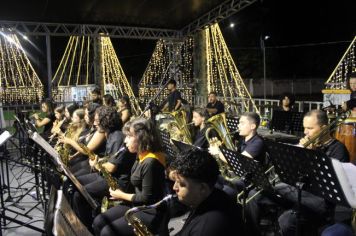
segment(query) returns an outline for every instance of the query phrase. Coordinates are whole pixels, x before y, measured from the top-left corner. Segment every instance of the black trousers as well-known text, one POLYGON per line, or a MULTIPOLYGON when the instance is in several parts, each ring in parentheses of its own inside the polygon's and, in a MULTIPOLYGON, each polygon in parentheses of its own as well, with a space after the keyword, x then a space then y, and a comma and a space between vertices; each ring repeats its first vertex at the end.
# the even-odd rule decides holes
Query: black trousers
MULTIPOLYGON (((127 205, 120 205, 110 209, 106 212, 97 216, 94 220, 93 228, 95 235, 99 236, 114 236, 118 235, 123 236, 135 235, 133 227, 129 225, 125 218, 125 212, 132 207, 127 205)), ((164 213, 155 209, 151 209, 146 211, 142 212, 135 213, 134 216, 138 218, 147 228, 151 233, 157 233, 162 226, 162 222, 165 222, 164 217, 166 217, 164 213)))
MULTIPOLYGON (((92 173, 78 177, 79 182, 83 185, 87 192, 95 199, 100 203, 103 197, 109 195, 109 187, 106 181, 97 173, 92 173)), ((93 214, 92 210, 90 206, 80 192, 76 191, 73 196, 72 205, 73 203, 73 209, 76 213, 79 218, 82 222, 84 224, 90 229, 93 219, 93 214)))

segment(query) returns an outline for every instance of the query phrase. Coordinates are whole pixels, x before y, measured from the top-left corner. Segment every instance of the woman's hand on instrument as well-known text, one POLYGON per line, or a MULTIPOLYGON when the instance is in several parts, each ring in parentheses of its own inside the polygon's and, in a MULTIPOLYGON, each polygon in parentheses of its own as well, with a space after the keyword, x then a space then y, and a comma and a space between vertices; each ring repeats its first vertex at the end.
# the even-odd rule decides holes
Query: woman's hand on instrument
POLYGON ((65 144, 69 144, 71 140, 69 138, 62 136, 61 135, 58 139, 59 142, 65 144))
POLYGON ((40 118, 38 113, 36 113, 31 116, 34 117, 35 120, 39 120, 40 118))
POLYGON ((98 156, 96 154, 94 160, 89 159, 89 163, 92 168, 96 165, 98 160, 98 156))
POLYGON ((111 199, 122 199, 122 197, 121 197, 124 192, 119 189, 113 190, 111 187, 109 190, 111 197, 111 199))

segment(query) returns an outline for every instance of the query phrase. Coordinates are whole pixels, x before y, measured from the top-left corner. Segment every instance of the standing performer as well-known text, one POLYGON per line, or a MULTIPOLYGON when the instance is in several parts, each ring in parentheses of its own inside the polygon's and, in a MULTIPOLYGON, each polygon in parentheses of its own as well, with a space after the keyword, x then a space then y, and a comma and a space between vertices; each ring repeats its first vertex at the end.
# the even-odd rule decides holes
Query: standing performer
POLYGON ((225 110, 223 103, 218 100, 216 92, 213 92, 213 91, 209 93, 208 99, 208 103, 206 107, 207 110, 210 116, 213 116, 224 112, 224 108, 225 110))
POLYGON ((351 91, 350 100, 346 101, 344 105, 343 103, 343 109, 346 110, 351 110, 352 112, 351 117, 352 117, 356 118, 356 71, 352 73, 351 73, 349 81, 350 89, 351 91))
POLYGON ((118 112, 119 116, 122 121, 123 125, 124 124, 129 121, 132 115, 130 102, 129 97, 125 96, 122 96, 118 101, 118 112))
MULTIPOLYGON (((151 121, 139 118, 132 121, 130 125, 129 131, 125 139, 125 143, 130 153, 137 153, 137 158, 132 168, 130 181, 134 188, 134 192, 126 192, 120 189, 114 190, 110 189, 110 194, 114 199, 123 200, 124 204, 111 208, 106 212, 97 216, 94 220, 93 227, 95 234, 100 236, 117 235, 134 235, 133 227, 129 226, 124 216, 127 210, 134 206, 149 205, 158 201, 163 197, 165 183, 165 157, 161 152, 161 147, 158 141, 159 139, 154 127, 151 121)), ((160 222, 160 219, 164 214, 158 211, 147 213, 142 212, 138 216, 151 232, 155 232, 158 227, 155 223, 160 222)))
POLYGON ((181 107, 183 98, 182 100, 181 94, 176 88, 177 83, 175 80, 171 79, 168 83, 167 87, 170 93, 169 94, 167 98, 164 102, 163 104, 164 104, 163 108, 160 110, 164 111, 167 111, 172 112, 177 110, 181 107))
POLYGON ((33 114, 32 117, 34 117, 35 121, 35 125, 37 128, 44 127, 42 134, 43 138, 48 139, 51 134, 51 130, 53 125, 54 120, 55 122, 54 107, 52 101, 49 99, 45 99, 45 100, 41 102, 41 111, 45 113, 45 117, 43 118, 44 119, 40 118, 38 113, 33 114))

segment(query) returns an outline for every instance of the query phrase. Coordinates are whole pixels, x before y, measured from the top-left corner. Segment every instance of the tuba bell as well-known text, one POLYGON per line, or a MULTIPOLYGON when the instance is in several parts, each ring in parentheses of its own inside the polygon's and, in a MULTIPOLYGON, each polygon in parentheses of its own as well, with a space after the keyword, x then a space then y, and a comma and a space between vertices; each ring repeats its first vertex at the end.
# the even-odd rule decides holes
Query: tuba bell
POLYGON ((186 111, 182 109, 180 109, 169 114, 173 117, 173 121, 168 124, 167 129, 170 134, 171 138, 181 141, 185 143, 192 144, 192 139, 191 134, 188 127, 189 126, 186 117, 186 111))
MULTIPOLYGON (((212 140, 209 135, 212 130, 215 130, 222 141, 221 140, 221 144, 224 144, 227 148, 231 150, 236 151, 236 148, 232 140, 228 130, 227 127, 226 117, 225 113, 220 113, 208 119, 206 123, 211 126, 205 131, 205 136, 211 146, 216 141, 212 141, 212 140)), ((239 178, 240 177, 236 176, 229 165, 221 160, 217 155, 217 158, 214 154, 214 156, 219 166, 219 169, 221 174, 224 178, 226 181, 230 182, 239 178)))

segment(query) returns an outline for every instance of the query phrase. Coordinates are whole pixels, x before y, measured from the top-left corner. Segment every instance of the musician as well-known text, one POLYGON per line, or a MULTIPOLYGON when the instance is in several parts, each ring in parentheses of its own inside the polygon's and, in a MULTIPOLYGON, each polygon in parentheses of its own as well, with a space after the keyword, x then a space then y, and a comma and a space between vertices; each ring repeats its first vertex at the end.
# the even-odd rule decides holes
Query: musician
POLYGON ((117 106, 116 105, 115 99, 111 96, 113 95, 107 94, 105 94, 102 99, 103 105, 104 106, 113 107, 117 106))
POLYGON ((91 102, 96 103, 102 105, 101 92, 100 88, 98 87, 96 87, 90 92, 91 102))
POLYGON ((202 108, 195 108, 193 111, 193 117, 192 121, 194 125, 194 126, 198 128, 198 130, 195 136, 193 144, 195 146, 203 148, 207 148, 209 147, 209 143, 205 135, 207 128, 208 128, 205 122, 206 122, 207 119, 208 121, 209 115, 206 109, 202 108))
MULTIPOLYGON (((99 215, 94 219, 93 228, 96 235, 134 235, 133 228, 129 226, 124 217, 125 212, 133 206, 148 205, 156 202, 163 198, 165 175, 165 157, 161 151, 161 147, 158 142, 159 138, 151 121, 140 118, 131 121, 129 131, 125 138, 125 143, 129 152, 133 153, 137 153, 137 158, 132 168, 130 181, 134 188, 134 192, 126 192, 121 189, 114 190, 110 189, 110 195, 115 199, 124 200, 123 204, 110 209, 105 213, 99 215)), ((142 213, 137 215, 143 223, 147 226, 149 230, 154 231, 153 222, 158 222, 160 218, 164 215, 158 211, 148 214, 142 213)))
POLYGON ((295 111, 294 107, 295 101, 295 96, 292 94, 288 93, 284 93, 280 98, 280 107, 276 110, 284 111, 288 112, 295 111))
POLYGON ((208 98, 208 103, 206 107, 207 110, 210 116, 213 116, 224 112, 224 108, 225 110, 223 103, 218 100, 216 92, 213 91, 209 93, 208 98))
MULTIPOLYGON (((309 224, 316 227, 326 224, 328 218, 332 212, 333 206, 331 206, 321 198, 304 191, 302 193, 302 199, 303 217, 307 219, 309 224)), ((346 147, 328 134, 317 139, 316 143, 305 148, 310 148, 317 149, 325 153, 328 157, 337 159, 343 162, 349 162, 349 156, 346 147)), ((303 124, 305 137, 300 140, 300 145, 304 144, 309 140, 320 132, 328 123, 328 119, 326 113, 320 110, 312 110, 304 115, 303 124)), ((288 210, 279 217, 279 223, 282 235, 295 235, 296 225, 296 216, 294 210, 288 210)), ((278 193, 286 199, 296 204, 297 200, 297 191, 294 187, 281 183, 276 186, 275 188, 278 193)))
POLYGON ((164 101, 162 111, 167 111, 172 112, 177 110, 181 107, 183 99, 182 100, 181 94, 177 89, 176 87, 177 83, 175 80, 171 79, 168 83, 167 87, 169 91, 169 94, 166 100, 164 101))
MULTIPOLYGON (((240 117, 238 126, 240 138, 239 143, 238 152, 250 158, 252 158, 264 164, 266 161, 266 157, 265 148, 263 140, 257 133, 257 129, 260 123, 260 117, 257 113, 253 112, 245 112, 240 117)), ((210 153, 214 155, 219 154, 220 159, 227 163, 226 159, 225 159, 219 150, 214 145, 209 148, 210 153)))
POLYGON ((64 110, 66 109, 62 106, 60 106, 55 108, 54 113, 56 119, 53 123, 53 125, 51 130, 52 136, 51 134, 50 139, 53 139, 56 135, 56 130, 59 130, 62 124, 64 123, 65 119, 64 110))
POLYGON ((181 230, 177 235, 182 236, 193 235, 215 236, 230 235, 242 235, 241 230, 241 222, 237 207, 227 194, 220 190, 214 187, 219 175, 219 169, 215 159, 206 151, 194 150, 186 154, 176 158, 171 165, 175 182, 173 188, 177 195, 179 201, 191 209, 190 213, 181 230))
POLYGON ((124 124, 128 121, 129 121, 132 115, 130 102, 129 97, 125 96, 122 96, 118 101, 118 112, 119 116, 122 121, 123 125, 124 124))
POLYGON ((103 156, 105 152, 106 139, 105 134, 102 130, 97 128, 100 121, 94 122, 94 118, 96 109, 100 107, 100 105, 96 103, 90 103, 87 108, 84 109, 85 114, 84 118, 86 123, 89 130, 88 134, 81 138, 76 142, 70 139, 63 138, 62 142, 70 145, 77 150, 77 153, 73 154, 69 162, 70 169, 76 177, 86 174, 88 174, 91 172, 91 168, 89 164, 88 158, 85 154, 84 150, 80 147, 78 143, 82 143, 82 144, 86 145, 89 150, 100 156, 103 156))
POLYGON ((43 119, 39 117, 39 115, 40 114, 36 113, 31 116, 35 119, 35 125, 37 128, 44 127, 42 134, 42 136, 46 139, 48 139, 51 134, 51 130, 53 125, 54 120, 55 122, 54 107, 52 102, 50 99, 46 99, 41 102, 41 110, 44 114, 45 112, 45 117, 43 119))
POLYGON ((356 117, 356 71, 352 73, 351 73, 349 81, 350 89, 351 91, 350 100, 346 101, 343 105, 343 110, 351 110, 352 112, 351 117, 356 117))
MULTIPOLYGON (((101 131, 105 133, 106 143, 105 156, 109 156, 118 152, 123 143, 124 136, 121 130, 122 126, 121 120, 119 118, 115 109, 111 107, 100 106, 102 107, 97 108, 94 119, 97 119, 101 118, 98 126, 101 131)), ((78 180, 92 197, 96 199, 101 199, 108 194, 109 186, 105 179, 101 177, 99 173, 96 172, 85 175, 79 176, 78 180)), ((133 163, 126 165, 122 164, 122 168, 115 165, 116 157, 115 159, 111 159, 103 164, 103 168, 110 174, 119 174, 112 176, 117 177, 120 187, 125 188, 127 187, 130 169, 133 163), (120 171, 116 173, 118 169, 120 171)), ((83 223, 87 226, 91 226, 92 218, 90 213, 90 209, 80 193, 75 192, 73 198, 73 208, 83 223)), ((89 160, 89 165, 97 170, 100 170, 98 163, 98 157, 94 160, 89 160)))

